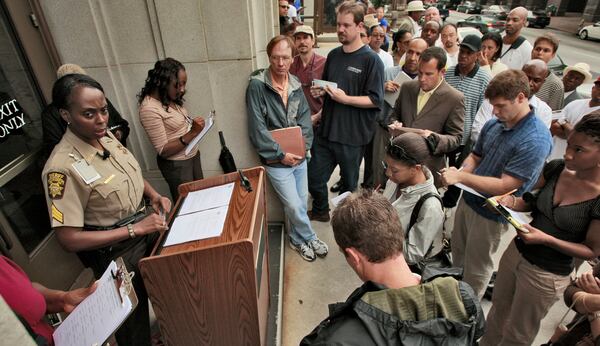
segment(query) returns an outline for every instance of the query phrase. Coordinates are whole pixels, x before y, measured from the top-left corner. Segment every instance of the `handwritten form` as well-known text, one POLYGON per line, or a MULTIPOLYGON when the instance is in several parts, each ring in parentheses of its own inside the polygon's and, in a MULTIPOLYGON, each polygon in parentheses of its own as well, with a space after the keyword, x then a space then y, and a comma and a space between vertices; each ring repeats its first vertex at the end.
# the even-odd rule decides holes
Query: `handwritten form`
POLYGON ((111 271, 117 272, 117 266, 114 260, 99 280, 98 285, 95 291, 78 305, 73 311, 53 333, 54 342, 58 346, 87 346, 100 345, 108 339, 127 317, 133 308, 131 300, 126 295, 122 303, 119 296, 119 292, 111 275, 111 271))
POLYGON ((169 246, 197 240, 220 236, 222 233, 229 205, 235 183, 227 184, 206 189, 192 192, 187 195, 177 216, 171 225, 169 233, 165 241, 164 246, 169 246))
POLYGON ((185 152, 186 155, 188 155, 195 149, 199 142, 206 134, 212 127, 214 123, 214 116, 210 115, 207 119, 205 123, 205 126, 201 132, 195 137, 192 140, 186 147, 185 152))

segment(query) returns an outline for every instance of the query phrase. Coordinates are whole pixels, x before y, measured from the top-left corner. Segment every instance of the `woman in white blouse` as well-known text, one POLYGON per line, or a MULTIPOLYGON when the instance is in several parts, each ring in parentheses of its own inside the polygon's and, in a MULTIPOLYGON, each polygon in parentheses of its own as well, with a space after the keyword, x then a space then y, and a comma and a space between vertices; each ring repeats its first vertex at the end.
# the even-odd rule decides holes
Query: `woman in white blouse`
POLYGON ((502 49, 502 39, 499 33, 493 32, 488 32, 481 37, 481 49, 478 61, 481 68, 489 73, 493 77, 500 72, 509 69, 506 65, 499 61, 502 49))

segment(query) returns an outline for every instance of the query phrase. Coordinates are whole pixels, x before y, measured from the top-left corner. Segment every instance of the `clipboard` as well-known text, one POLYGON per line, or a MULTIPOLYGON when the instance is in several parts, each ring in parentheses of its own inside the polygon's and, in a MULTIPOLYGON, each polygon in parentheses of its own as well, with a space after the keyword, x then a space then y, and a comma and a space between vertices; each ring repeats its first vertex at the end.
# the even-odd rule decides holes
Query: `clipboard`
POLYGON ((520 213, 502 205, 499 203, 497 201, 494 197, 486 198, 486 203, 492 207, 505 219, 512 225, 520 232, 525 233, 530 233, 527 229, 523 228, 523 224, 528 224, 527 220, 524 219, 520 213))
POLYGON ((205 125, 205 126, 201 132, 195 137, 190 142, 186 147, 185 152, 186 155, 189 155, 197 146, 199 142, 213 126, 214 124, 214 119, 216 114, 215 110, 211 110, 206 120, 205 125))
POLYGON ((103 345, 123 323, 135 309, 138 303, 138 299, 132 284, 134 273, 128 271, 121 257, 111 262, 106 270, 98 281, 98 286, 94 292, 80 303, 54 331, 53 338, 56 346, 79 346, 83 345, 90 346, 103 345))

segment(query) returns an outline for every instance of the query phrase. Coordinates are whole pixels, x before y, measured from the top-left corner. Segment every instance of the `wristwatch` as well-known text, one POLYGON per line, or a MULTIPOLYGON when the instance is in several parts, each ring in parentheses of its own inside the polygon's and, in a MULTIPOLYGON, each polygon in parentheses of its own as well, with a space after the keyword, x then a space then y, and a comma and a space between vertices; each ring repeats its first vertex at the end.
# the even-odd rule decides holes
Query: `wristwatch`
POLYGON ((127 227, 129 235, 130 238, 133 239, 136 237, 136 234, 133 228, 133 223, 131 223, 127 225, 127 227))
POLYGON ((599 318, 600 318, 600 311, 595 311, 597 312, 588 313, 587 316, 588 322, 591 322, 599 318))

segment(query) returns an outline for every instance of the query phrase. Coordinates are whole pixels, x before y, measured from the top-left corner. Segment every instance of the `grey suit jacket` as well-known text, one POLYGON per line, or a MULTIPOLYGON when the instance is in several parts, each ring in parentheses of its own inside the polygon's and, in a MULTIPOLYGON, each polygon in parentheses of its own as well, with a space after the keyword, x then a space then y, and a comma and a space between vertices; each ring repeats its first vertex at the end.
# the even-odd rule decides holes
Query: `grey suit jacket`
POLYGON ((584 98, 584 96, 577 91, 577 89, 574 91, 566 98, 564 100, 563 108, 569 103, 575 100, 584 98))
POLYGON ((464 95, 444 81, 431 96, 421 111, 417 115, 417 100, 420 88, 418 80, 403 83, 392 114, 391 118, 400 122, 406 127, 431 130, 433 138, 429 142, 434 144, 431 161, 427 166, 434 171, 441 169, 445 166, 444 154, 450 153, 459 147, 463 134, 463 127, 465 112, 464 95))

